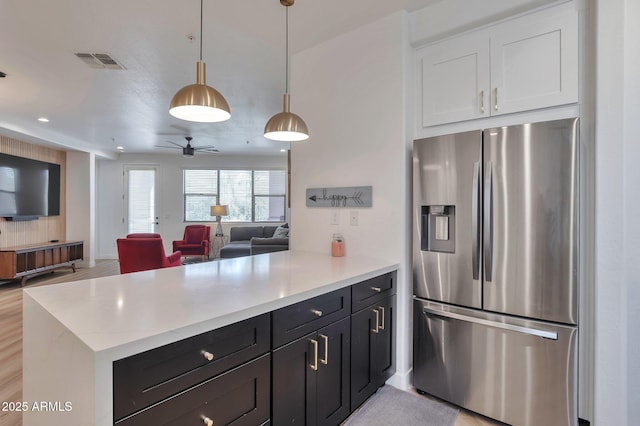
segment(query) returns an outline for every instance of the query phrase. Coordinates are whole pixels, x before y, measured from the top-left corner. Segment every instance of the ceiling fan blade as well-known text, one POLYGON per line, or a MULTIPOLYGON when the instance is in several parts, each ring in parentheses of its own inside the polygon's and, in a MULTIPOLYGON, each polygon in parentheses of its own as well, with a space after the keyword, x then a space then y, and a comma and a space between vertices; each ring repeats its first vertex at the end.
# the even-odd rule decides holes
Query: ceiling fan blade
POLYGON ((207 153, 215 153, 219 152, 219 150, 214 148, 200 149, 196 148, 194 149, 198 152, 207 153))
POLYGON ((179 144, 172 141, 167 141, 165 142, 170 143, 176 146, 176 147, 183 148, 184 146, 184 145, 179 144))
POLYGON ((182 149, 182 147, 178 146, 167 146, 159 145, 155 145, 155 147, 160 148, 178 149, 182 149))
POLYGON ((203 151, 207 150, 214 151, 218 151, 218 149, 214 146, 193 146, 194 149, 203 151))

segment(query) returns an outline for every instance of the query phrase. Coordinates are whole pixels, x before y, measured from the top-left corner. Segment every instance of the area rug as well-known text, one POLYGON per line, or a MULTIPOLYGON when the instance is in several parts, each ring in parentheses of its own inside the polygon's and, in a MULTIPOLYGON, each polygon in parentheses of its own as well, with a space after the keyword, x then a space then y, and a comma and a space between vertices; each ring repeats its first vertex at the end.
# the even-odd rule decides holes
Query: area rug
POLYGON ((459 410, 442 403, 426 398, 414 393, 402 391, 386 384, 342 424, 345 426, 454 426, 459 410))

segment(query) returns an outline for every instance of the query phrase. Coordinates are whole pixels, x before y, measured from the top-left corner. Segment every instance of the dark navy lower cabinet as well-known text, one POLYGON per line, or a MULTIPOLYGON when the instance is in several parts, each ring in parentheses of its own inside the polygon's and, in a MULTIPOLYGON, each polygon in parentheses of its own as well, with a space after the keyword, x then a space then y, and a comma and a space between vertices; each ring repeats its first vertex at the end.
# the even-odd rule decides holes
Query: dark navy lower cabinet
POLYGON ((115 424, 121 426, 138 426, 159 425, 174 426, 197 425, 220 425, 251 426, 269 424, 270 416, 270 374, 271 354, 266 354, 261 357, 213 378, 159 403, 123 419, 115 424))
POLYGON ((294 425, 323 426, 338 425, 350 415, 350 400, 349 396, 350 382, 350 317, 346 317, 315 332, 302 337, 273 351, 272 384, 272 420, 274 425, 294 425))
POLYGON ((351 412, 357 408, 372 395, 395 373, 394 355, 395 347, 394 343, 395 295, 391 295, 353 314, 351 325, 351 412))
POLYGON ((394 373, 395 272, 377 277, 255 317, 116 361, 113 365, 113 418, 116 426, 178 425, 255 426, 338 426, 394 373))

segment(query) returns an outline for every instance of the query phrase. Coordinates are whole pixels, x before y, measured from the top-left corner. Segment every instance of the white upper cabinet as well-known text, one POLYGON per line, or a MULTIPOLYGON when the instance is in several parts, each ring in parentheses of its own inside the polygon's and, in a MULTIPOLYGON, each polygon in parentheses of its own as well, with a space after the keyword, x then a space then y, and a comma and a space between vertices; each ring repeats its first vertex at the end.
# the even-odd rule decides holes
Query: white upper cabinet
POLYGON ((421 87, 422 125, 426 127, 437 124, 453 122, 482 117, 489 115, 488 91, 490 78, 489 67, 489 44, 486 38, 472 37, 460 37, 425 47, 418 52, 418 67, 421 87))
POLYGON ((418 101, 419 127, 423 127, 574 103, 578 101, 578 13, 572 5, 562 5, 524 16, 460 36, 416 49, 416 64, 419 92, 418 101))

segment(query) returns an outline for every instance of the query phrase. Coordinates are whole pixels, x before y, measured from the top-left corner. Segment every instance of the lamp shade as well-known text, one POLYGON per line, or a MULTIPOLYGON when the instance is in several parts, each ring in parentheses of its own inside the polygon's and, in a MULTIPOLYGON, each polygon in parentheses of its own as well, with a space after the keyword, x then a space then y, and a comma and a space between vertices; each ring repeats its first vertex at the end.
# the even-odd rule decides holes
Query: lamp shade
POLYGON ((265 127, 264 134, 265 137, 272 140, 283 141, 301 141, 309 138, 309 134, 307 126, 303 119, 299 116, 290 112, 290 106, 289 108, 290 98, 288 93, 284 95, 283 112, 275 114, 274 116, 270 118, 265 127))
POLYGON ((171 115, 177 118, 189 121, 198 122, 218 122, 226 120, 230 118, 230 108, 226 100, 220 92, 213 88, 206 85, 206 67, 204 62, 198 60, 197 65, 197 76, 196 83, 184 87, 175 94, 171 102, 169 111, 171 115))
POLYGON ((228 214, 228 206, 226 205, 212 205, 210 209, 210 215, 213 216, 227 216, 228 214))

